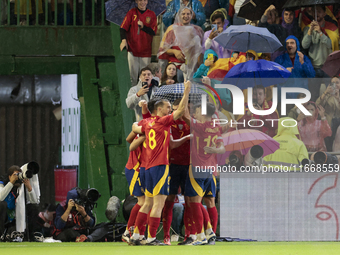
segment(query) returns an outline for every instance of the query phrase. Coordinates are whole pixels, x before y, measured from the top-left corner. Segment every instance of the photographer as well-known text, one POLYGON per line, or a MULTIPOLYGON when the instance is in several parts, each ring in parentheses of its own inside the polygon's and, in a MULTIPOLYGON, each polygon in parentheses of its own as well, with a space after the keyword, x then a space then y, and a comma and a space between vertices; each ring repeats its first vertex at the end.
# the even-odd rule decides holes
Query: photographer
POLYGON ((19 166, 13 165, 8 169, 7 173, 7 177, 1 179, 0 182, 0 235, 2 235, 5 229, 5 223, 13 223, 8 232, 7 231, 8 235, 12 231, 24 232, 25 228, 25 219, 24 188, 25 186, 27 203, 36 204, 39 202, 38 197, 36 193, 32 187, 30 180, 22 177, 19 179, 19 176, 22 171, 19 166), (14 226, 14 220, 16 220, 16 226, 14 226))
POLYGON ((77 188, 70 190, 67 194, 67 199, 58 205, 56 209, 56 213, 55 224, 56 230, 54 234, 54 238, 63 242, 85 242, 92 242, 100 240, 106 235, 109 231, 105 225, 101 224, 95 226, 95 219, 92 213, 92 209, 95 204, 88 203, 84 197, 79 194, 83 190, 77 188))

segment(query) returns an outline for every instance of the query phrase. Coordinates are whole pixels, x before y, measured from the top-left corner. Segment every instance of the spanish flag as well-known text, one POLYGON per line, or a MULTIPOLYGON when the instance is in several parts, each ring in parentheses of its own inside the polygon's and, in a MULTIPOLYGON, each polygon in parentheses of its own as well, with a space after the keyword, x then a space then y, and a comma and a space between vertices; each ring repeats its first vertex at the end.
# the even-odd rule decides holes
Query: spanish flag
POLYGON ((233 18, 233 16, 235 12, 234 5, 235 7, 236 0, 230 0, 229 3, 229 8, 228 13, 229 17, 233 18))

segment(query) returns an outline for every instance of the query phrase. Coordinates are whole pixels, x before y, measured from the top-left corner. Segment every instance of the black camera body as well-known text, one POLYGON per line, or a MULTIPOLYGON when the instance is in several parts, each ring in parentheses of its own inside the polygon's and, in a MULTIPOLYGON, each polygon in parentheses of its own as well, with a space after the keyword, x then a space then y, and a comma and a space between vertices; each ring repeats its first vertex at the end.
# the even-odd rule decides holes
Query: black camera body
POLYGON ((97 189, 92 188, 88 189, 82 189, 77 187, 75 188, 78 194, 78 198, 77 198, 74 200, 75 204, 82 206, 85 208, 88 208, 93 209, 96 204, 97 201, 101 195, 100 194, 97 189))

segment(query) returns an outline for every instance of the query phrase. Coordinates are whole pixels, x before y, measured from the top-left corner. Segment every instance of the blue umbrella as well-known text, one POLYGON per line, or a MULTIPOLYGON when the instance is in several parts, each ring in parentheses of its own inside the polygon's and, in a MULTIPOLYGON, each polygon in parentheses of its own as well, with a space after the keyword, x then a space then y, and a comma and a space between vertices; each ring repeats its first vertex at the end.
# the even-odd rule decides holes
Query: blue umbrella
MULTIPOLYGON (((110 0, 106 2, 105 1, 106 17, 107 20, 120 26, 123 21, 125 17, 125 16, 130 9, 137 7, 135 0, 110 0)), ((155 12, 156 16, 160 15, 162 12, 166 10, 166 5, 165 0, 148 0, 147 9, 151 10, 151 11, 155 12)))
POLYGON ((278 49, 283 46, 275 35, 269 32, 267 28, 257 27, 249 25, 239 25, 235 26, 230 26, 213 40, 217 41, 223 47, 234 51, 245 52, 249 50, 253 50, 260 53, 273 53, 278 49))
POLYGON ((261 59, 256 61, 252 60, 238 64, 231 68, 223 80, 222 84, 230 84, 235 85, 241 89, 246 89, 249 87, 253 87, 260 84, 266 87, 284 82, 290 77, 291 73, 285 68, 279 64, 271 61, 261 59))
MULTIPOLYGON (((175 84, 169 85, 164 85, 157 90, 154 94, 154 97, 158 97, 167 99, 171 102, 173 102, 177 99, 183 97, 184 89, 184 83, 179 83, 175 84)), ((192 84, 191 89, 189 96, 189 100, 192 102, 200 102, 202 93, 203 94, 207 94, 203 89, 198 86, 194 84, 192 84)))

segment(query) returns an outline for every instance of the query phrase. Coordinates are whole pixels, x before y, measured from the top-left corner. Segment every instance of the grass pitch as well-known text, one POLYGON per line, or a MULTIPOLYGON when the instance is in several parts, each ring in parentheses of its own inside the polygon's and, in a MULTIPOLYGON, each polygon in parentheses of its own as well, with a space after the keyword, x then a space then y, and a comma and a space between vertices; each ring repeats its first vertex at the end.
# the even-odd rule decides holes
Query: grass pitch
POLYGON ((50 255, 85 255, 89 254, 94 255, 119 254, 130 255, 166 255, 170 254, 183 255, 193 254, 198 255, 213 255, 217 254, 244 255, 299 255, 303 254, 310 255, 322 254, 323 255, 340 254, 340 244, 337 242, 216 242, 216 245, 194 246, 178 246, 176 242, 169 246, 163 247, 157 246, 153 247, 147 246, 129 246, 125 243, 116 242, 98 243, 34 243, 24 242, 22 243, 0 243, 0 248, 1 254, 50 255))

